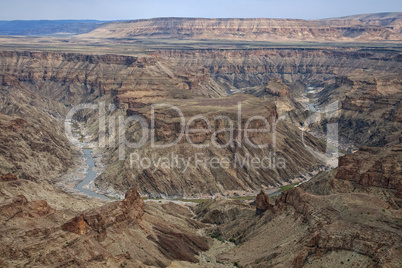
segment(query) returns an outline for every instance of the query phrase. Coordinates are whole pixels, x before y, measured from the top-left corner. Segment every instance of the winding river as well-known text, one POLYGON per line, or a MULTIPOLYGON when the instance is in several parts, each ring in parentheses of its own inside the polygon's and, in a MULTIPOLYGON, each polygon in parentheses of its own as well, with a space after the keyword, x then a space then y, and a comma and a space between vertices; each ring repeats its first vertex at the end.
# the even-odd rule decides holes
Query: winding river
POLYGON ((83 149, 83 152, 85 157, 85 161, 88 167, 86 171, 84 180, 75 186, 75 190, 76 189, 82 193, 89 196, 94 197, 105 199, 110 199, 104 195, 98 194, 88 189, 84 188, 84 186, 95 180, 96 176, 96 173, 92 170, 95 166, 94 160, 92 156, 92 149, 83 149))

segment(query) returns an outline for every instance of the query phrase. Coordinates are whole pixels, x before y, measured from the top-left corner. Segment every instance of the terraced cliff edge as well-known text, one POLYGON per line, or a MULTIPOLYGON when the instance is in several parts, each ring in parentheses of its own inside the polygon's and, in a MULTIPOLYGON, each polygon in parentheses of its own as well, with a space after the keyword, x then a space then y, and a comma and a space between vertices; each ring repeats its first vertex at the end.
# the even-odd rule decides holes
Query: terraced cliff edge
POLYGON ((107 23, 88 33, 83 35, 83 37, 110 38, 168 38, 191 39, 216 39, 267 41, 307 40, 314 41, 335 41, 339 42, 354 41, 401 40, 401 33, 402 17, 401 13, 388 13, 381 16, 370 16, 350 17, 316 20, 276 19, 267 19, 263 18, 251 19, 230 19, 178 18, 160 18, 107 23))

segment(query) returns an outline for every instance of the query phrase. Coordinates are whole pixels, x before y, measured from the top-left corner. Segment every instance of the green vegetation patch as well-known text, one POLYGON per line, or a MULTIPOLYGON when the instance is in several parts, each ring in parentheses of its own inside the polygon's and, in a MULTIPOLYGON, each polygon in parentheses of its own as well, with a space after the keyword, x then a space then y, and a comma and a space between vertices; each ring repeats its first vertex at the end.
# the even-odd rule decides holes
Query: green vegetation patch
POLYGON ((282 192, 290 190, 290 189, 299 184, 300 183, 296 183, 292 184, 283 186, 280 187, 280 191, 282 191, 282 192))

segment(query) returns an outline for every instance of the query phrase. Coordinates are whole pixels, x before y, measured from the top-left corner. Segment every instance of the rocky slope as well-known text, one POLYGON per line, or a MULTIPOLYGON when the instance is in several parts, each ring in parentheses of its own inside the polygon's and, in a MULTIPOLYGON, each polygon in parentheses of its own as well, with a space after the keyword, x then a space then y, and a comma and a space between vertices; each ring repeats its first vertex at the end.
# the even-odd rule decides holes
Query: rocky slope
MULTIPOLYGON (((173 109, 155 109, 154 122, 155 126, 151 126, 151 106, 145 104, 143 99, 139 99, 145 107, 137 108, 139 104, 130 102, 128 112, 142 118, 149 123, 146 129, 150 136, 141 147, 133 149, 126 146, 123 161, 117 161, 121 148, 111 147, 106 155, 105 160, 112 165, 94 182, 104 189, 110 188, 121 191, 128 187, 137 187, 141 193, 155 197, 166 196, 191 196, 223 194, 227 191, 254 191, 262 187, 271 187, 290 181, 301 173, 323 164, 310 153, 303 144, 301 131, 296 127, 279 119, 275 104, 248 95, 239 94, 229 97, 216 99, 194 98, 183 101, 179 99, 153 103, 154 104, 163 103, 179 108, 189 129, 182 132, 183 125, 173 109), (262 116, 268 121, 268 131, 262 132, 267 126, 263 119, 248 121, 255 116, 262 116), (196 119, 191 123, 191 118, 201 114, 205 119, 196 119), (241 101, 241 119, 239 120, 238 105, 241 101), (260 131, 252 133, 245 128, 260 131), (253 109, 257 106, 261 107, 257 112, 253 109), (197 129, 197 133, 191 133, 191 129, 197 129), (164 149, 159 146, 169 146, 164 149), (255 148, 260 144, 262 148, 255 148), (223 119, 218 116, 228 117, 223 119)), ((144 130, 136 124, 126 128, 126 136, 140 138, 144 130)), ((321 151, 325 150, 325 145, 307 134, 306 145, 321 151)))
POLYGON ((257 208, 257 216, 253 205, 231 203, 229 209, 227 201, 217 200, 212 204, 202 205, 196 211, 200 220, 219 224, 208 231, 221 240, 229 240, 236 243, 237 247, 228 249, 217 257, 220 263, 236 263, 240 267, 340 267, 344 265, 348 267, 358 266, 371 267, 398 267, 402 264, 400 243, 402 238, 401 227, 402 216, 398 205, 401 199, 398 184, 401 180, 400 146, 386 149, 377 148, 363 149, 355 154, 349 155, 342 158, 338 169, 329 173, 323 173, 310 181, 283 193, 275 200, 275 205, 262 208, 263 204, 268 204, 264 193, 259 194, 256 204, 257 208), (236 218, 229 218, 235 214, 236 218), (392 182, 398 182, 395 186, 392 182))
MULTIPOLYGON (((25 196, 21 195, 0 203, 2 233, 0 245, 0 262, 2 266, 12 267, 28 265, 47 267, 53 266, 60 267, 97 267, 101 266, 114 267, 166 267, 174 260, 193 262, 199 262, 195 255, 209 248, 209 243, 195 232, 203 225, 195 220, 188 219, 193 215, 187 208, 172 203, 161 205, 152 202, 145 204, 135 189, 130 189, 126 194, 126 198, 122 201, 113 202, 81 212, 75 218, 73 211, 53 209, 45 200, 39 201, 29 201, 25 196)), ((70 201, 74 201, 75 197, 70 197, 70 201)))
POLYGON ((0 174, 12 173, 17 175, 22 178, 35 181, 44 180, 50 181, 63 174, 74 164, 74 159, 76 152, 71 148, 68 140, 65 135, 60 118, 66 114, 67 108, 62 104, 33 92, 29 89, 20 86, 12 87, 2 84, 0 91, 0 174))
MULTIPOLYGON (((317 96, 318 103, 323 107, 328 104, 334 101, 339 101, 339 119, 337 119, 339 126, 339 132, 342 139, 349 142, 357 147, 365 145, 370 146, 383 146, 387 144, 398 144, 401 139, 401 130, 402 126, 401 115, 402 82, 398 76, 385 74, 381 75, 377 74, 370 77, 363 75, 352 74, 348 76, 337 76, 334 82, 325 87, 317 96)), ((328 120, 323 120, 322 124, 335 122, 333 118, 328 120)))
POLYGON ((290 40, 335 41, 339 42, 346 41, 398 40, 401 40, 401 13, 395 13, 380 17, 355 17, 320 20, 266 19, 214 19, 192 18, 159 18, 144 20, 139 20, 107 23, 99 27, 93 31, 84 35, 84 37, 111 38, 168 38, 191 39, 219 39, 242 40, 272 41, 277 40, 290 40))
MULTIPOLYGON (((328 173, 323 173, 300 186, 284 192, 278 197, 269 197, 262 191, 254 202, 219 198, 202 203, 194 208, 195 216, 188 208, 169 202, 144 202, 134 188, 127 191, 125 199, 101 205, 90 204, 90 208, 61 209, 53 207, 55 200, 48 202, 19 195, 6 191, 15 187, 22 187, 25 183, 36 184, 10 175, 0 177, 0 185, 5 198, 0 203, 2 234, 0 245, 0 263, 4 266, 37 265, 43 266, 94 267, 104 266, 153 267, 193 267, 191 263, 198 262, 200 258, 208 258, 199 267, 213 267, 207 263, 213 261, 214 267, 332 267, 336 266, 397 267, 402 263, 400 245, 402 241, 400 203, 401 157, 399 145, 388 148, 362 148, 359 152, 342 157, 339 168, 328 173), (223 248, 209 256, 201 253, 218 244, 223 248), (201 232, 213 238, 200 237, 201 232)), ((82 205, 89 202, 69 195, 60 195, 65 206, 71 202, 82 205)))

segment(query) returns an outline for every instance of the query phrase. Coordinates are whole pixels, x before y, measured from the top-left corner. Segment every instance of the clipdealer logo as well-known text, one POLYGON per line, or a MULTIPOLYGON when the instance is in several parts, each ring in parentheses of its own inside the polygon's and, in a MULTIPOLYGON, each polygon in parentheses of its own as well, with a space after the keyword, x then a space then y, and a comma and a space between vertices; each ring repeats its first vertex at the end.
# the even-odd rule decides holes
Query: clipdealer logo
POLYGON ((78 140, 74 137, 71 123, 75 115, 82 110, 97 110, 99 123, 98 144, 99 148, 118 146, 119 160, 125 160, 127 147, 133 150, 130 156, 130 168, 149 169, 154 172, 161 168, 166 169, 177 168, 183 172, 187 171, 191 165, 196 168, 200 167, 209 168, 239 168, 250 167, 256 169, 274 169, 286 167, 285 159, 275 155, 276 143, 276 128, 278 121, 276 117, 268 118, 258 115, 250 117, 243 125, 242 108, 241 101, 237 106, 237 117, 234 121, 229 116, 219 115, 210 120, 202 115, 195 115, 187 120, 182 111, 176 106, 168 104, 155 104, 151 105, 150 121, 140 115, 122 116, 115 117, 111 115, 117 108, 112 104, 107 106, 103 101, 98 104, 80 104, 71 109, 65 120, 65 131, 70 142, 77 144, 78 140), (167 143, 156 142, 156 111, 162 109, 167 110, 171 113, 175 113, 181 127, 174 140, 167 143), (232 159, 225 157, 210 157, 201 152, 196 151, 212 146, 218 149, 240 147, 244 145, 256 149, 266 149, 264 157, 256 157, 247 153, 242 155, 236 151, 232 159), (138 149, 146 145, 154 149, 164 149, 172 147, 183 141, 192 146, 196 152, 193 156, 186 157, 170 153, 169 156, 140 154, 138 149), (130 124, 137 124, 141 129, 141 137, 136 143, 126 139, 126 130, 130 124), (262 133, 270 136, 270 143, 257 144, 251 140, 252 133, 262 133), (212 134, 209 142, 196 143, 192 139, 192 135, 212 134), (229 134, 226 143, 218 142, 217 138, 220 133, 229 134), (213 129, 211 122, 217 122, 218 120, 224 122, 224 128, 213 129), (198 122, 202 122, 203 128, 195 128, 191 126, 198 122), (259 128, 252 128, 254 121, 260 121, 259 128))

